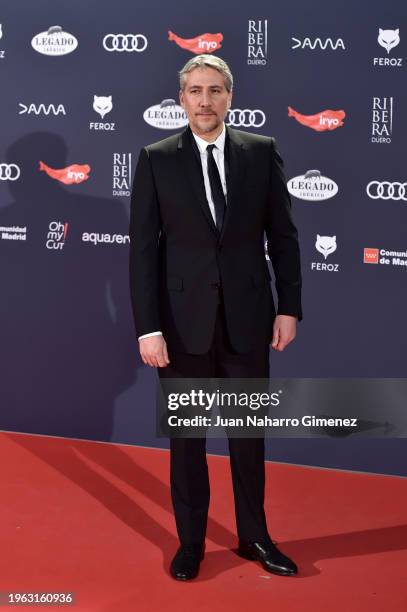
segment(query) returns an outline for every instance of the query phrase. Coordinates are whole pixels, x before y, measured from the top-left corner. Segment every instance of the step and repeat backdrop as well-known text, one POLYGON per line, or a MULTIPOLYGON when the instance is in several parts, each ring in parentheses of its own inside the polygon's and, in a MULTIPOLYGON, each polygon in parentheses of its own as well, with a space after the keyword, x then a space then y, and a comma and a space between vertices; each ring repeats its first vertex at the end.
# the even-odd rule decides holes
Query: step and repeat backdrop
MULTIPOLYGON (((1 354, 0 429, 168 448, 168 440, 155 437, 155 372, 142 364, 131 314, 128 282, 129 208, 132 179, 140 148, 183 129, 188 123, 178 98, 178 72, 191 56, 205 52, 218 55, 229 63, 235 78, 233 102, 225 123, 237 129, 275 136, 282 155, 301 245, 304 287, 304 319, 299 325, 297 340, 282 354, 271 354, 271 375, 282 378, 401 378, 406 376, 407 232, 406 110, 407 42, 407 8, 403 0, 362 2, 346 6, 320 0, 286 2, 257 0, 241 7, 230 1, 209 1, 197 6, 183 0, 172 3, 132 0, 54 3, 48 0, 14 2, 3 0, 0 10, 0 113, 1 123, 0 160, 1 354)), ((333 438, 267 440, 268 458, 298 463, 405 474, 404 440, 333 438)), ((208 440, 208 452, 226 452, 225 440, 208 440)))

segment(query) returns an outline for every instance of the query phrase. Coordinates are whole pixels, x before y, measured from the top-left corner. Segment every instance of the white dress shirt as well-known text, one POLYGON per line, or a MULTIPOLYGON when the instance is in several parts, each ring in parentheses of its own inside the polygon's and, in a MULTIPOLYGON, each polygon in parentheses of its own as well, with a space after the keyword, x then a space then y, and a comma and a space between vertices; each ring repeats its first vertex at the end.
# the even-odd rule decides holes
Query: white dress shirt
MULTIPOLYGON (((213 155, 220 175, 223 191, 226 198, 226 185, 224 161, 224 154, 226 131, 224 122, 222 131, 213 143, 210 143, 198 136, 193 132, 192 132, 200 152, 201 161, 204 179, 205 191, 211 214, 216 224, 215 208, 211 193, 210 184, 207 167, 208 167, 207 159, 208 155, 207 148, 208 144, 215 144, 215 148, 213 150, 213 155)), ((138 340, 144 338, 162 334, 161 330, 139 336, 138 340)))
POLYGON ((226 186, 224 162, 224 152, 226 132, 224 122, 222 131, 214 142, 210 143, 193 133, 194 137, 199 149, 201 157, 201 161, 203 172, 206 196, 214 222, 216 223, 215 208, 211 193, 210 184, 208 173, 208 154, 206 149, 209 144, 214 144, 213 155, 220 175, 223 191, 226 198, 226 186))

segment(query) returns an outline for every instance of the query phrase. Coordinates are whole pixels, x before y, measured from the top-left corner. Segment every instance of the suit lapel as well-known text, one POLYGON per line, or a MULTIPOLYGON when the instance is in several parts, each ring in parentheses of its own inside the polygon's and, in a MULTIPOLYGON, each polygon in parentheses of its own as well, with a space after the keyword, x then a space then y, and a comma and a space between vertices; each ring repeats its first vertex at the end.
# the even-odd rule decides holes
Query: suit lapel
POLYGON ((244 162, 244 143, 237 132, 226 125, 225 156, 225 173, 227 192, 227 204, 225 217, 220 238, 222 240, 231 216, 238 203, 243 190, 245 176, 246 166, 244 162))
POLYGON ((212 217, 206 197, 203 174, 199 153, 195 152, 193 146, 193 136, 189 126, 179 136, 177 152, 183 175, 189 183, 194 196, 193 203, 199 206, 216 237, 221 241, 233 211, 237 204, 243 188, 245 175, 244 152, 245 145, 238 132, 227 126, 226 127, 225 154, 225 175, 227 190, 227 206, 222 231, 220 236, 212 217))

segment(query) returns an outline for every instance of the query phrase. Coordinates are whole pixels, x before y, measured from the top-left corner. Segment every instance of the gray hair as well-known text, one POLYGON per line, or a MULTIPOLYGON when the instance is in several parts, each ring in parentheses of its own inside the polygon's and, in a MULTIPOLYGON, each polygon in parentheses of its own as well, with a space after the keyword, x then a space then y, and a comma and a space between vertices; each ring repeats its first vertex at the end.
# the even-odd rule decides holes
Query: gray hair
POLYGON ((208 54, 201 54, 190 59, 179 72, 179 77, 180 89, 183 90, 185 86, 185 75, 190 72, 198 68, 203 68, 207 67, 215 69, 223 75, 225 87, 230 94, 233 88, 233 77, 229 67, 226 62, 219 57, 208 54))

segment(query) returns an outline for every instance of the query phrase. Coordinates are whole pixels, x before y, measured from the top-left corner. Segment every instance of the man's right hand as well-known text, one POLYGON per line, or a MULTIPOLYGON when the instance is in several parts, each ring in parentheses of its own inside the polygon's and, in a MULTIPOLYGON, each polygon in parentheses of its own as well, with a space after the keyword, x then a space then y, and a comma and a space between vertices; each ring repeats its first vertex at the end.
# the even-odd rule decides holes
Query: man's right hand
POLYGON ((170 362, 168 355, 166 342, 161 334, 140 339, 139 342, 140 355, 144 364, 154 367, 166 367, 170 362))

